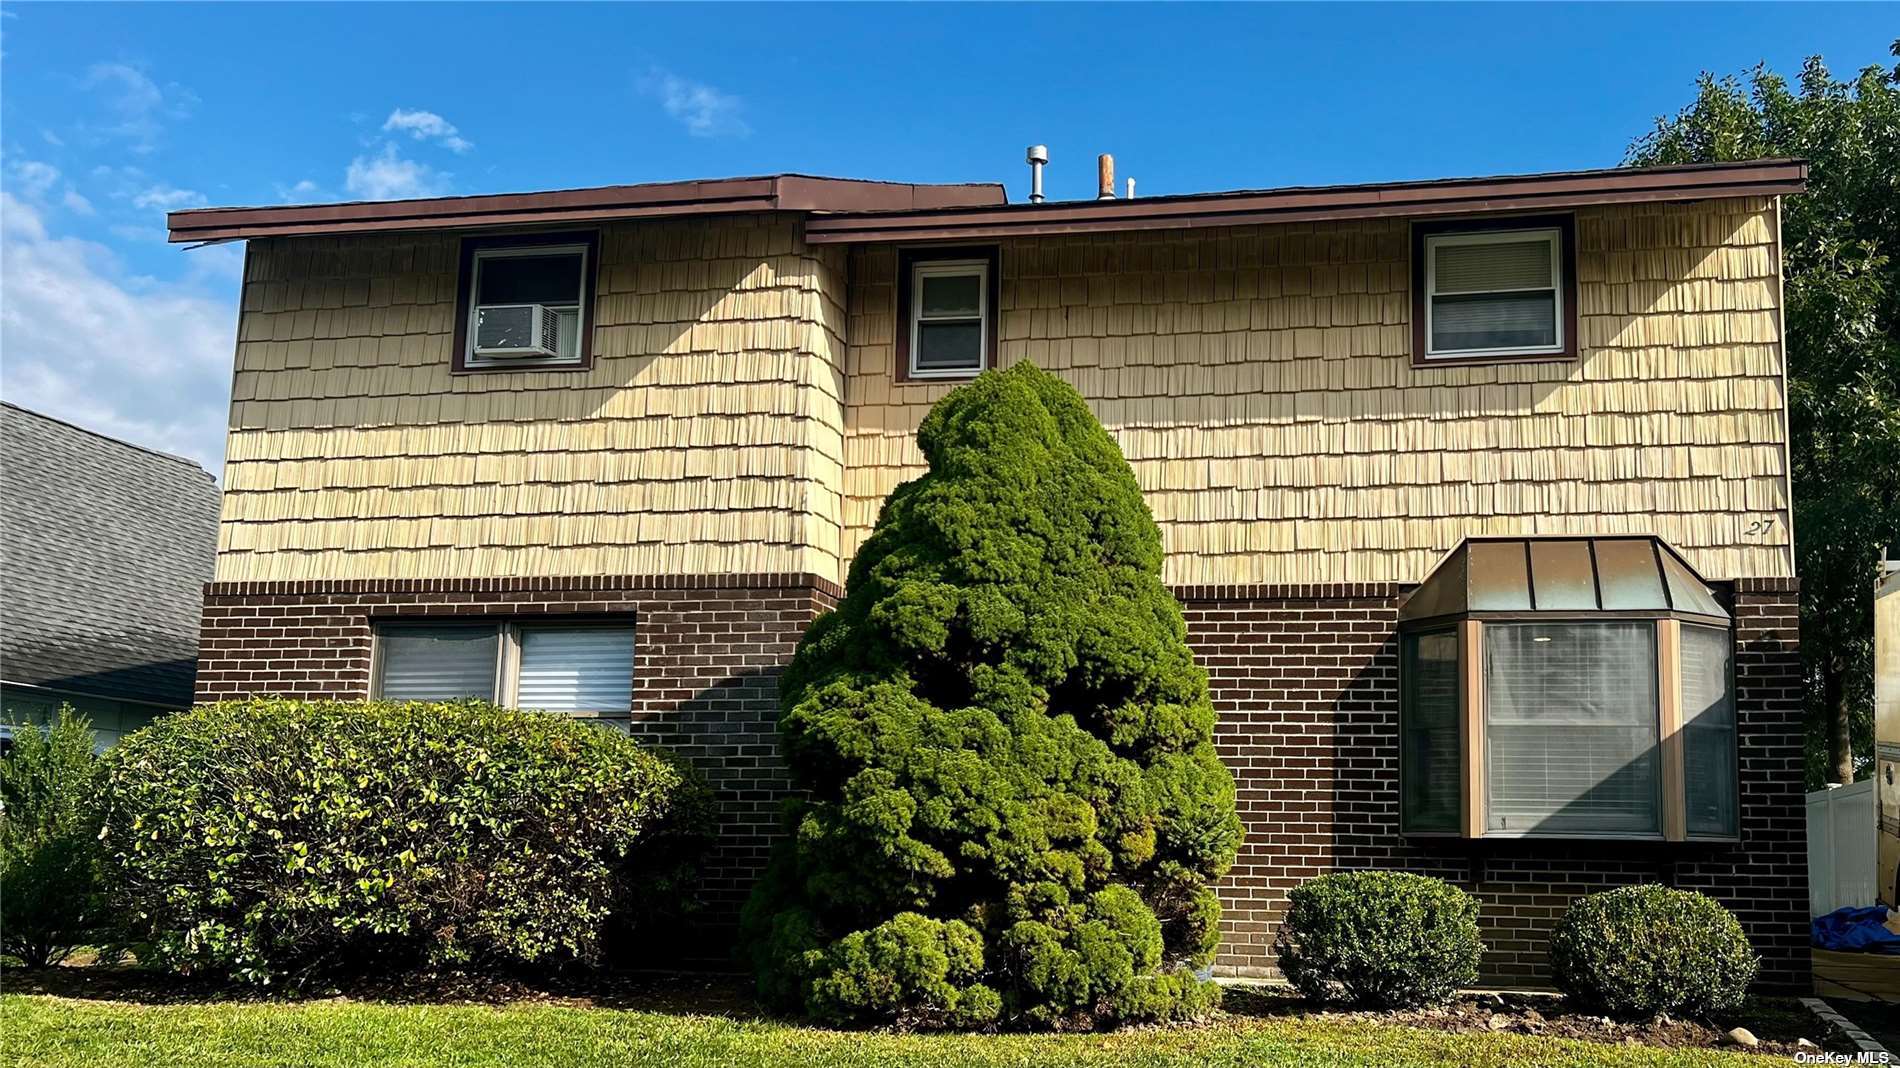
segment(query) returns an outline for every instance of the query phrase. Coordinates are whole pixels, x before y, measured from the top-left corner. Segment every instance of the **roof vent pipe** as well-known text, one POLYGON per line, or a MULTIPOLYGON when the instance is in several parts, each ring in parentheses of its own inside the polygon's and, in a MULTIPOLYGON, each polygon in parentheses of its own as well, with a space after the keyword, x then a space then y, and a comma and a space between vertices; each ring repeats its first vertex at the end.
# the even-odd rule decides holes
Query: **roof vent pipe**
POLYGON ((1098 199, 1115 199, 1114 178, 1114 161, 1111 154, 1101 154, 1098 158, 1098 165, 1099 187, 1098 199))
POLYGON ((1027 149, 1026 160, 1031 169, 1031 188, 1029 199, 1030 203, 1042 203, 1045 199, 1043 191, 1043 167, 1048 163, 1049 157, 1047 148, 1043 145, 1032 145, 1027 149))
POLYGON ((1135 197, 1136 180, 1131 177, 1126 179, 1126 198, 1131 199, 1135 197))

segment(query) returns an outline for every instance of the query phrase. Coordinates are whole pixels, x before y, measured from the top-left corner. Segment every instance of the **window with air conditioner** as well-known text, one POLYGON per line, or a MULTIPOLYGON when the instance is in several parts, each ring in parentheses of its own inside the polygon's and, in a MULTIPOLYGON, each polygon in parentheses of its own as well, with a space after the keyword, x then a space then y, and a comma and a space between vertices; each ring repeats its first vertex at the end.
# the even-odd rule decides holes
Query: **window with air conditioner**
POLYGON ((591 240, 558 243, 542 241, 511 246, 485 239, 471 244, 465 255, 462 343, 458 366, 465 370, 583 365, 587 359, 586 342, 590 272, 593 268, 594 246, 591 240))
POLYGON ((1465 230, 1451 229, 1454 224, 1420 225, 1414 248, 1419 264, 1414 312, 1421 326, 1416 332, 1424 360, 1468 360, 1521 357, 1559 357, 1575 353, 1575 318, 1570 289, 1571 228, 1567 219, 1546 224, 1495 224, 1465 230))
POLYGON ((624 624, 514 622, 473 624, 390 621, 375 630, 375 694, 382 699, 430 701, 476 698, 514 707, 580 716, 623 717, 632 709, 634 630, 624 624))

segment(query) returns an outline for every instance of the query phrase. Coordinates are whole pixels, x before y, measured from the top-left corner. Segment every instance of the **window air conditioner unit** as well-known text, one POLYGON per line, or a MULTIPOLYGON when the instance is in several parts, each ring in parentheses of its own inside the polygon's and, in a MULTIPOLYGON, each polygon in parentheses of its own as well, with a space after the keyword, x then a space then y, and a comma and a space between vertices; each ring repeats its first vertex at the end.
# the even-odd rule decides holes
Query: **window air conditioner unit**
POLYGON ((492 358, 551 358, 559 353, 560 315, 556 309, 540 304, 498 304, 478 306, 475 355, 492 358))

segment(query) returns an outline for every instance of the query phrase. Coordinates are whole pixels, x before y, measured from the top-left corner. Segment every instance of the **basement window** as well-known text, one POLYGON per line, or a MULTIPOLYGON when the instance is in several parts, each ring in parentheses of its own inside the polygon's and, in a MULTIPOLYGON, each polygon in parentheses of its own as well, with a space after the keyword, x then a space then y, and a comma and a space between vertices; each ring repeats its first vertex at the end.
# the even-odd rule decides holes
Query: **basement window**
POLYGON ((464 240, 458 305, 456 369, 462 371, 577 368, 587 365, 589 320, 598 239, 591 232, 464 240))
POLYGON ((375 634, 374 694, 381 699, 399 701, 435 701, 475 698, 508 706, 580 716, 625 716, 631 712, 634 644, 634 628, 625 625, 508 623, 486 624, 392 622, 377 626, 375 634))
POLYGON ((1421 224, 1415 228, 1415 336, 1422 361, 1460 361, 1508 358, 1562 358, 1576 354, 1572 221, 1565 219, 1518 220, 1489 224, 1421 224))
POLYGON ((908 250, 900 254, 899 305, 901 311, 898 344, 900 381, 969 378, 993 365, 996 334, 997 257, 995 248, 942 250, 908 250))
POLYGON ((1405 832, 1479 838, 1539 837, 1733 841, 1738 829, 1737 740, 1730 619, 1709 588, 1672 549, 1652 538, 1469 539, 1449 556, 1401 607, 1401 812, 1405 832))

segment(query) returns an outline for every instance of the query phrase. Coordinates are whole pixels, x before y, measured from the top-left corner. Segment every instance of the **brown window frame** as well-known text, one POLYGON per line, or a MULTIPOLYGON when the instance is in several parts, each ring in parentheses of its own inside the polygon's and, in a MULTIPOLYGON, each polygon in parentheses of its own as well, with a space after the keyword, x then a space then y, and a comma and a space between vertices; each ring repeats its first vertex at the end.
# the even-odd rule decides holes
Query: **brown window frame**
MULTIPOLYGON (((1408 828, 1403 781, 1398 783, 1400 832, 1405 837, 1501 842, 1524 841, 1573 841, 1734 844, 1740 841, 1742 809, 1740 764, 1741 720, 1739 707, 1735 708, 1734 738, 1729 768, 1737 792, 1734 833, 1722 834, 1691 833, 1686 826, 1689 791, 1686 762, 1687 724, 1682 706, 1681 626, 1693 625, 1727 632, 1731 649, 1728 687, 1732 700, 1737 686, 1733 621, 1693 613, 1641 611, 1602 611, 1579 614, 1531 611, 1468 613, 1415 621, 1401 625, 1401 637, 1457 629, 1459 649, 1459 684, 1460 826, 1452 831, 1408 828), (1489 787, 1485 746, 1487 720, 1484 682, 1486 623, 1600 624, 1619 622, 1651 622, 1656 629, 1660 834, 1591 833, 1587 832, 1509 833, 1488 830, 1489 787)), ((1401 644, 1397 736, 1401 747, 1405 744, 1408 684, 1403 675, 1405 658, 1401 644)), ((1403 775, 1403 754, 1398 762, 1403 775)))
POLYGON ((900 248, 897 255, 897 277, 895 289, 895 380, 901 383, 953 383, 966 381, 997 365, 998 322, 1000 318, 1000 247, 995 245, 949 247, 935 246, 900 248), (933 262, 980 261, 987 263, 985 295, 987 310, 983 325, 985 351, 982 366, 966 374, 920 376, 910 372, 911 338, 913 330, 913 281, 916 266, 933 262))
POLYGON ((461 240, 458 258, 457 293, 453 339, 452 374, 482 374, 527 371, 585 371, 591 368, 593 361, 592 340, 596 325, 595 321, 600 235, 598 230, 580 230, 466 237, 461 240), (577 359, 555 361, 510 361, 504 364, 470 366, 468 360, 468 333, 470 306, 473 296, 475 254, 478 250, 528 248, 541 245, 585 245, 588 265, 582 278, 580 334, 576 341, 577 359))
POLYGON ((1411 228, 1411 280, 1412 364, 1415 368, 1504 363, 1562 362, 1576 360, 1580 352, 1575 217, 1572 213, 1534 216, 1414 222, 1411 228), (1553 352, 1479 354, 1463 356, 1429 357, 1426 330, 1426 241, 1427 237, 1520 229, 1555 229, 1559 231, 1561 274, 1560 292, 1563 304, 1560 320, 1563 337, 1563 349, 1553 352))

